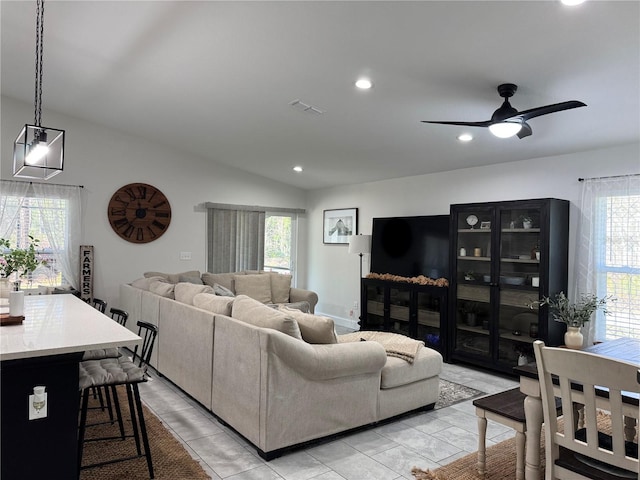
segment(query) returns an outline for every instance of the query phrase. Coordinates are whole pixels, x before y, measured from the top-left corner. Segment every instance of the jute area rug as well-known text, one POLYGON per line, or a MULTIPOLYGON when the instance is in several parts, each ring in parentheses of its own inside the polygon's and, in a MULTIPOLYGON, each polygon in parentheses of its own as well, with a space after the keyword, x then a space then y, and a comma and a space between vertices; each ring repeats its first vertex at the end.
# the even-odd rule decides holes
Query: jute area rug
MULTIPOLYGON (((515 476, 516 466, 515 432, 513 438, 487 448, 486 453, 486 477, 477 473, 477 452, 472 453, 436 470, 423 470, 414 466, 411 472, 417 480, 513 480, 515 476)), ((601 413, 598 418, 598 426, 601 431, 610 432, 610 423, 608 414, 601 413)), ((541 470, 540 478, 544 478, 545 453, 544 426, 541 436, 540 460, 541 470)))
MULTIPOLYGON (((159 480, 210 480, 198 462, 192 458, 182 445, 151 411, 143 405, 144 417, 146 423, 155 478, 159 480)), ((149 480, 149 474, 145 457, 109 465, 82 470, 80 480, 149 480)), ((83 455, 83 466, 111 459, 136 455, 135 441, 132 437, 125 440, 114 440, 86 442, 83 455)), ((114 425, 108 424, 87 428, 87 438, 94 438, 104 436, 119 436, 117 421, 114 425)), ((133 434, 125 389, 118 387, 126 434, 133 434)), ((88 412, 88 424, 108 420, 108 413, 95 409, 88 412)), ((97 400, 92 399, 89 406, 98 406, 97 400)))

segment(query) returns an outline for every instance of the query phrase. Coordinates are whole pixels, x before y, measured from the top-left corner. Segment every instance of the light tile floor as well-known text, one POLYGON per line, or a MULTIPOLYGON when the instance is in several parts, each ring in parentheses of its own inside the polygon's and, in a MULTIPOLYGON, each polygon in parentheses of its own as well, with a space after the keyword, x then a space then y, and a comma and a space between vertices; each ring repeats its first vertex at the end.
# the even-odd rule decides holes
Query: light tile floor
MULTIPOLYGON (((377 480, 414 479, 410 472, 413 466, 434 469, 477 450, 477 421, 471 400, 437 410, 408 415, 392 422, 292 452, 268 462, 259 457, 254 447, 229 428, 223 425, 203 407, 170 382, 152 373, 152 380, 140 386, 142 400, 162 421, 213 479, 250 480, 284 479, 289 480, 377 480)), ((517 386, 516 380, 454 364, 445 364, 441 378, 468 386, 487 393, 495 393, 517 386)), ((487 432, 487 447, 513 436, 515 431, 490 421, 487 432)))

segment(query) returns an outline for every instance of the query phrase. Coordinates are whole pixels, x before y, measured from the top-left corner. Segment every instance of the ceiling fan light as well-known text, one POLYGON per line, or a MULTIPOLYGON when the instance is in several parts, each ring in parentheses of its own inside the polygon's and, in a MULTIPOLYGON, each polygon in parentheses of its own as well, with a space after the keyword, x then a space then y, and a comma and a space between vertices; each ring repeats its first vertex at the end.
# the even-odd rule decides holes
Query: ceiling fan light
POLYGON ((490 125, 488 128, 493 135, 499 138, 507 138, 511 137, 515 135, 521 130, 522 126, 521 122, 510 122, 506 121, 506 122, 495 123, 490 125))

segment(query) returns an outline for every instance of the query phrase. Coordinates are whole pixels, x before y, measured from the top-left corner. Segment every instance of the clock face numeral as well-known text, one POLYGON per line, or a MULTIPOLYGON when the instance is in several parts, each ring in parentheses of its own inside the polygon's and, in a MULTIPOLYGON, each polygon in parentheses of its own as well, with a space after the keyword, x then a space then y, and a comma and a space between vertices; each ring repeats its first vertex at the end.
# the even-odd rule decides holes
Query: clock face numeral
POLYGON ((109 221, 115 233, 123 239, 133 243, 147 243, 160 237, 168 229, 171 219, 171 206, 163 193, 153 186, 142 183, 134 183, 124 186, 117 190, 111 198, 107 210, 109 221))
POLYGON ((164 230, 166 227, 167 226, 163 224, 156 220, 155 219, 152 223, 152 225, 162 230, 164 230))

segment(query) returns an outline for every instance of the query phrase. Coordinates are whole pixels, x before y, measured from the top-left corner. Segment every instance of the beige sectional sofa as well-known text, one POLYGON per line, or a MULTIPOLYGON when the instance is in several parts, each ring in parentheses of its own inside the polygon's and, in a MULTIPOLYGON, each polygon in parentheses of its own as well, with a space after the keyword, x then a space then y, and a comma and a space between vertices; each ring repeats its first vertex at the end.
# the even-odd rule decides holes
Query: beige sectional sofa
POLYGON ((442 358, 437 351, 420 347, 413 363, 388 356, 383 346, 373 341, 339 342, 332 320, 285 307, 269 307, 243 294, 233 297, 215 295, 204 285, 181 282, 174 285, 174 298, 163 296, 144 288, 144 282, 120 285, 120 305, 130 314, 127 326, 133 329, 139 319, 159 325, 159 333, 151 363, 157 370, 253 444, 262 458, 271 459, 300 444, 377 422, 418 408, 432 408, 438 397, 442 358))

